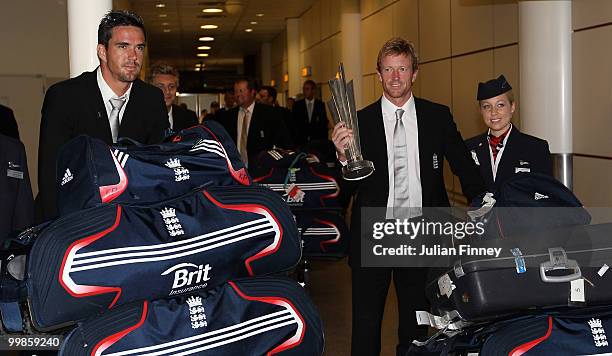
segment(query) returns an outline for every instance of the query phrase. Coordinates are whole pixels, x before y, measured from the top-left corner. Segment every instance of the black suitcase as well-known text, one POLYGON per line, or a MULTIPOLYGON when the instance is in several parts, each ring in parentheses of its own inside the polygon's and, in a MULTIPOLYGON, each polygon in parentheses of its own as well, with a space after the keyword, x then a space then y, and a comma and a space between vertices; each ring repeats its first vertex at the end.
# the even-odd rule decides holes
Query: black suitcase
POLYGON ((323 353, 324 340, 322 323, 315 307, 304 291, 296 282, 286 279, 260 278, 249 278, 227 283, 207 293, 196 293, 184 299, 159 300, 151 302, 138 302, 113 309, 97 317, 82 323, 68 335, 61 347, 60 356, 91 355, 212 355, 242 356, 255 355, 300 355, 317 356, 323 353))
POLYGON ((601 305, 612 304, 612 272, 605 273, 607 265, 612 259, 612 224, 594 225, 567 227, 527 234, 508 239, 471 243, 470 248, 501 248, 500 257, 461 256, 456 258, 454 266, 426 285, 426 294, 431 304, 434 314, 444 315, 455 310, 464 321, 485 321, 530 310, 536 310, 565 307, 576 305, 601 305))

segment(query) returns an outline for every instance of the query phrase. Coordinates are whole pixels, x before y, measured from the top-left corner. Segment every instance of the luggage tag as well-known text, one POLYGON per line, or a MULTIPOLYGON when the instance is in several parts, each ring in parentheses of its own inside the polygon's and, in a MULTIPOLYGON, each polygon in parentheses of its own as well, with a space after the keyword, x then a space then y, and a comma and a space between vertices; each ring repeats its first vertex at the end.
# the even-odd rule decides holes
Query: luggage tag
POLYGON ((530 172, 530 168, 519 167, 515 167, 515 173, 526 172, 526 173, 530 172))
POLYGON ((524 258, 522 257, 522 253, 519 248, 513 248, 510 250, 513 256, 515 256, 515 260, 516 270, 518 274, 521 274, 526 272, 526 266, 524 258))
POLYGON ((285 190, 286 194, 290 197, 292 201, 298 202, 303 201, 305 194, 295 183, 291 183, 285 190))
POLYGON ((603 277, 604 274, 608 271, 609 267, 607 264, 604 264, 599 270, 597 274, 601 277, 603 277))
POLYGON ((439 287, 440 295, 446 295, 448 299, 449 298, 456 287, 453 283, 449 275, 448 274, 444 274, 443 276, 439 278, 437 282, 439 287))
POLYGON ((577 303, 586 303, 585 292, 584 278, 579 278, 570 282, 570 302, 577 303))

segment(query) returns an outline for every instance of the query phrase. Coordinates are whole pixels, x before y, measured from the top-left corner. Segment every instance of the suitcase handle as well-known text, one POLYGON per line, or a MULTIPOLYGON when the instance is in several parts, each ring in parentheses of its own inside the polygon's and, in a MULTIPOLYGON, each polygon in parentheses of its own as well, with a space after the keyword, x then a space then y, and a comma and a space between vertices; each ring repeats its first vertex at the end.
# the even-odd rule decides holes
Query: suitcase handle
POLYGON ((567 256, 565 252, 562 248, 550 248, 549 250, 550 260, 540 264, 540 272, 541 280, 546 283, 564 283, 579 279, 582 277, 580 268, 575 260, 567 259, 567 256), (555 270, 570 270, 574 273, 560 276, 553 276, 547 275, 547 272, 555 270))

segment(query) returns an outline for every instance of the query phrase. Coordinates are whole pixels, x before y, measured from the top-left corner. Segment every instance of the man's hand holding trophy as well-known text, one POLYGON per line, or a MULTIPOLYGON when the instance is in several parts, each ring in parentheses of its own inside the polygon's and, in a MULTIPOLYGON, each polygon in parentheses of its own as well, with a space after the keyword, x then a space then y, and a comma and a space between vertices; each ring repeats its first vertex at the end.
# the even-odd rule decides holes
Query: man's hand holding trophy
POLYGON ((363 159, 360 145, 357 114, 354 95, 353 81, 346 83, 343 65, 340 63, 339 70, 337 78, 329 80, 329 85, 332 98, 327 104, 336 125, 335 125, 332 138, 337 150, 338 158, 343 164, 342 172, 345 180, 360 180, 366 178, 374 172, 374 166, 372 162, 363 159))

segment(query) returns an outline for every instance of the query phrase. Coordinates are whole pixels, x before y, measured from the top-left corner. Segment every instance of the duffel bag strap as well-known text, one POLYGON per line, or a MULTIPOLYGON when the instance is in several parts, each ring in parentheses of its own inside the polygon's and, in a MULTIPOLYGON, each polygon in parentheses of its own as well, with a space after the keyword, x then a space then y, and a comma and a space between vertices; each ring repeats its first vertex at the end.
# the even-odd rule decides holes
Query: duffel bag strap
POLYGON ((298 153, 289 166, 287 170, 287 173, 284 180, 283 185, 283 187, 286 191, 289 179, 291 172, 294 167, 299 161, 300 160, 308 156, 305 152, 301 152, 299 153, 298 153))

